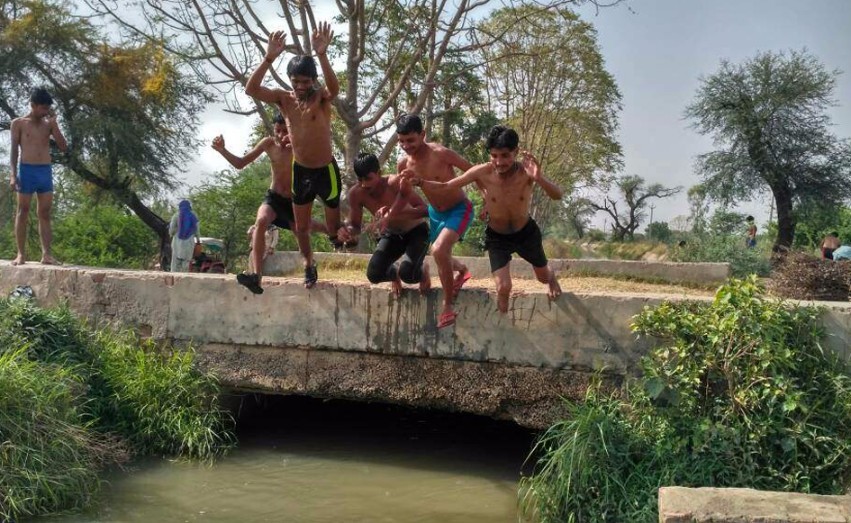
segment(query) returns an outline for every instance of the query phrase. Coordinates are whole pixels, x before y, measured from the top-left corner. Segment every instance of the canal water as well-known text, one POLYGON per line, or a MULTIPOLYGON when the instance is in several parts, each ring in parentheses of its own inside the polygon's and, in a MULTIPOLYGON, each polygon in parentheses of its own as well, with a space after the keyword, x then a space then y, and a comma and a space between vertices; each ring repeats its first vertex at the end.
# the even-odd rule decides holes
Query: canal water
POLYGON ((211 466, 162 460, 150 460, 134 464, 129 470, 110 473, 98 506, 84 513, 48 519, 51 523, 188 522, 244 523, 265 522, 517 522, 517 484, 535 434, 511 424, 473 416, 383 405, 270 396, 247 396, 243 402, 238 427, 239 447, 211 466))

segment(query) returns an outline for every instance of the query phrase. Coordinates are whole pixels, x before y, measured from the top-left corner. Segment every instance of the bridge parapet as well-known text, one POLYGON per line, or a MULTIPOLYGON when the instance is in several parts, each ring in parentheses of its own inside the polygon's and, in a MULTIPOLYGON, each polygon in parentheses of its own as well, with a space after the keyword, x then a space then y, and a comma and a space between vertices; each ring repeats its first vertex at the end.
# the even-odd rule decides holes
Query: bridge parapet
MULTIPOLYGON (((544 427, 558 415, 562 397, 581 399, 594 372, 603 371, 606 379, 614 383, 635 370, 637 362, 649 347, 647 340, 637 340, 629 326, 632 317, 644 307, 659 304, 666 296, 644 296, 566 293, 552 303, 543 292, 531 292, 513 298, 509 315, 498 313, 493 298, 485 290, 467 289, 457 298, 458 324, 447 329, 435 329, 442 293, 434 289, 425 297, 410 289, 397 299, 384 288, 321 281, 314 289, 306 290, 296 278, 265 278, 265 293, 256 297, 234 282, 233 275, 183 274, 32 265, 17 267, 0 261, 0 292, 8 293, 18 285, 32 285, 39 303, 48 307, 65 300, 74 311, 93 319, 119 322, 155 339, 194 343, 202 364, 218 373, 225 385, 241 390, 390 402, 463 411, 510 419, 527 426, 544 427)), ((827 307, 824 324, 832 335, 827 344, 847 358, 851 326, 851 310, 847 304, 827 307)))

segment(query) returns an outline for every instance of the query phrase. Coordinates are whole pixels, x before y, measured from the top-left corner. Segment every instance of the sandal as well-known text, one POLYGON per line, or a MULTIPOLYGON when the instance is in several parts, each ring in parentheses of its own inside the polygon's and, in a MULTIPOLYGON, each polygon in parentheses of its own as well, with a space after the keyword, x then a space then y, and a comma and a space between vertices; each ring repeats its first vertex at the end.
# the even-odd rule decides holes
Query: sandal
POLYGON ((454 325, 458 314, 453 311, 445 312, 440 315, 438 320, 437 327, 439 329, 454 325))
POLYGON ((305 288, 309 289, 313 287, 317 282, 318 278, 318 274, 316 262, 314 261, 312 264, 304 268, 304 284, 305 288))
POLYGON ((467 281, 471 279, 472 275, 468 270, 461 277, 454 280, 453 287, 454 294, 457 296, 463 286, 467 281))
POLYGON ((260 284, 260 278, 258 274, 250 273, 240 273, 236 275, 237 282, 242 285, 255 294, 262 294, 264 291, 260 284))

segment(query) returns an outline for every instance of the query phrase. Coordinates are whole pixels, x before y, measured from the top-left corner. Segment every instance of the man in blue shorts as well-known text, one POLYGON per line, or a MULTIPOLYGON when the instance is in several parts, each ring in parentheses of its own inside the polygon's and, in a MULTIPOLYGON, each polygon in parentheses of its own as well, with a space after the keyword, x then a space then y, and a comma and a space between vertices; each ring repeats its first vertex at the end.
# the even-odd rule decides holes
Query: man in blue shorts
MULTIPOLYGON (((451 256, 451 251, 454 244, 462 238, 473 218, 473 206, 462 189, 456 188, 433 187, 424 185, 422 189, 429 203, 428 207, 432 245, 431 253, 437 267, 444 294, 443 308, 436 325, 441 328, 454 324, 457 314, 453 308, 453 300, 463 285, 471 276, 466 267, 451 256)), ((447 182, 455 178, 455 169, 465 171, 473 165, 454 151, 436 143, 426 142, 422 121, 418 115, 406 114, 397 120, 396 132, 399 143, 405 154, 398 162, 397 171, 404 177, 415 177, 436 182, 447 182)))
POLYGON ((57 123, 55 113, 50 109, 54 101, 48 91, 43 88, 36 88, 30 94, 30 111, 26 116, 14 119, 11 124, 11 170, 10 185, 12 190, 17 192, 17 208, 15 222, 15 235, 17 247, 17 255, 11 264, 16 265, 25 264, 26 231, 31 201, 35 193, 37 201, 37 211, 42 252, 41 263, 55 265, 60 263, 52 257, 50 249, 52 237, 50 218, 53 196, 53 187, 50 143, 51 137, 61 151, 67 151, 67 143, 57 123))

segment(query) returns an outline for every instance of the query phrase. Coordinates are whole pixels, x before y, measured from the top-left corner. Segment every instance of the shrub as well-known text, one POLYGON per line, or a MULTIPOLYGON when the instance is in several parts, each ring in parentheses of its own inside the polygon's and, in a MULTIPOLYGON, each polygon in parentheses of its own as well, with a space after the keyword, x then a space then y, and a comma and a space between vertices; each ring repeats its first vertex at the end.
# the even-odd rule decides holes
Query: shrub
POLYGON ((549 429, 536 446, 539 457, 534 475, 522 480, 521 505, 526 515, 542 521, 655 521, 655 491, 663 485, 738 487, 826 494, 841 494, 851 481, 851 383, 846 366, 834 355, 822 352, 818 310, 769 300, 754 276, 745 280, 734 280, 720 289, 712 303, 666 303, 637 315, 633 327, 637 333, 663 341, 642 360, 643 376, 627 385, 621 396, 603 395, 592 389, 583 405, 572 405, 572 418, 549 429))
POLYGON ((753 274, 766 277, 771 271, 771 265, 769 255, 767 251, 769 247, 763 243, 752 249, 745 248, 744 238, 730 236, 707 236, 694 238, 688 241, 685 246, 672 249, 671 260, 679 262, 726 262, 730 264, 732 276, 740 278, 753 274))

